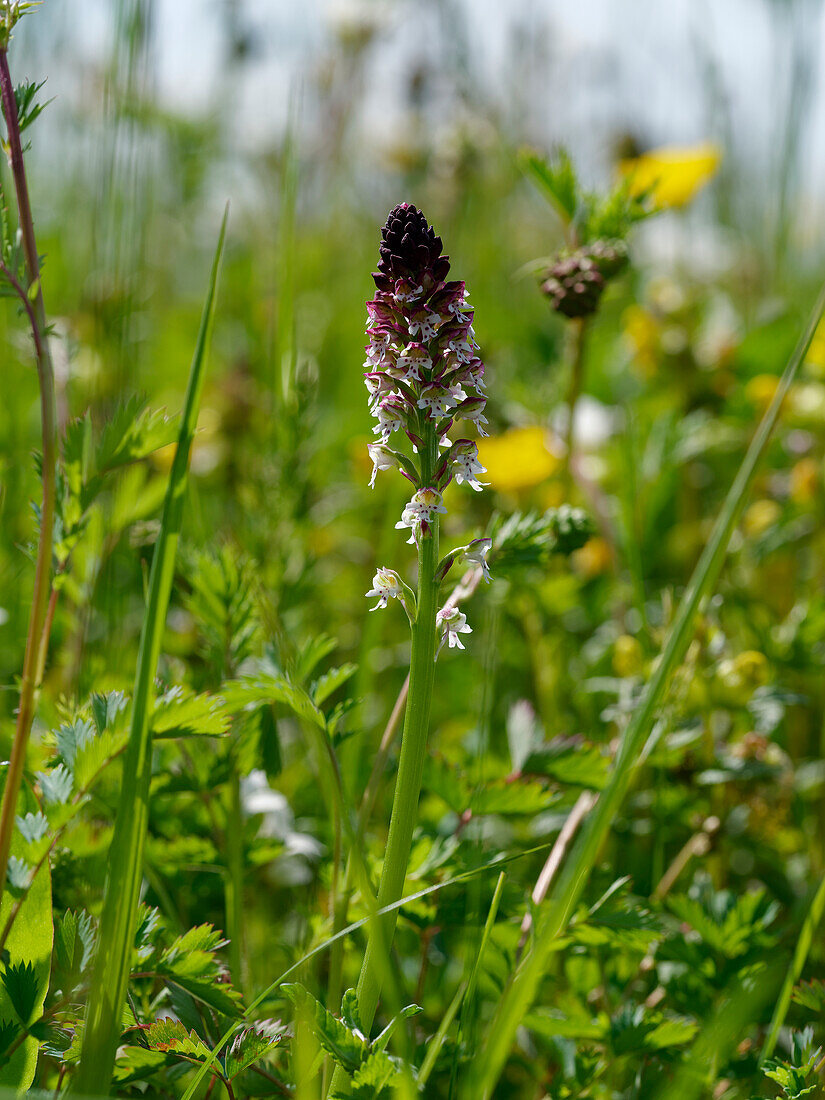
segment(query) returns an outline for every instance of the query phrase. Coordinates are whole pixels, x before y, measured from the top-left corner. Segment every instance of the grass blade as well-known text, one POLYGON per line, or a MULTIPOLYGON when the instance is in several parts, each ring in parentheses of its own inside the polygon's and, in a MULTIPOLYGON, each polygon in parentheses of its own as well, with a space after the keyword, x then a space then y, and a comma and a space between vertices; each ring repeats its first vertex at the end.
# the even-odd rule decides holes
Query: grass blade
POLYGON ((108 1095, 120 1029, 121 1007, 125 1001, 143 862, 151 768, 151 715, 153 689, 172 584, 175 555, 181 529, 190 451, 195 432, 205 372, 206 357, 214 315, 216 290, 225 237, 228 207, 222 224, 189 377, 178 443, 167 487, 159 536, 153 557, 147 605, 141 635, 136 672, 129 743, 124 762, 121 792, 111 850, 97 955, 88 1004, 82 1056, 76 1086, 78 1092, 108 1095))
POLYGON ((811 902, 796 945, 793 958, 787 973, 772 1017, 771 1024, 760 1055, 760 1065, 772 1056, 778 1036, 789 1007, 794 986, 798 980, 804 967, 812 943, 813 937, 819 926, 825 911, 825 876, 823 876, 811 902))
POLYGON ((782 404, 805 356, 825 307, 825 289, 823 285, 807 324, 783 372, 772 401, 755 434, 680 603, 677 615, 653 676, 625 732, 609 782, 582 831, 548 900, 544 904, 533 947, 523 960, 500 1001, 489 1031, 489 1041, 476 1069, 477 1095, 489 1099, 504 1067, 519 1024, 534 1001, 554 941, 565 928, 587 882, 598 853, 632 781, 674 669, 683 658, 691 638, 694 620, 701 604, 717 580, 733 532, 741 514, 758 463, 779 416, 782 404))

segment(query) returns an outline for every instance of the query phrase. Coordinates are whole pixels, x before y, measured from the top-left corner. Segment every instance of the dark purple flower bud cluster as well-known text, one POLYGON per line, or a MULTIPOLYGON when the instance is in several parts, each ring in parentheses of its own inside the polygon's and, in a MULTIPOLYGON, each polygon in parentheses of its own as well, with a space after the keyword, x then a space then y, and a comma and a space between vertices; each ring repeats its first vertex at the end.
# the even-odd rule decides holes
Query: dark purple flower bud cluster
MULTIPOLYGON (((420 492, 440 494, 453 477, 481 489, 477 474, 485 472, 478 462, 476 444, 465 439, 451 445, 448 434, 457 419, 472 421, 480 435, 485 435, 484 365, 478 357, 472 317, 464 282, 446 280, 450 262, 442 253, 442 242, 419 209, 406 203, 393 208, 382 231, 379 271, 373 275, 377 290, 368 308, 365 380, 380 442, 369 446, 375 472, 396 465, 420 492), (424 484, 415 464, 387 447, 393 433, 403 430, 419 452, 429 428, 447 451, 431 475, 432 484, 424 484)), ((428 531, 431 508, 420 508, 414 500, 405 510, 401 525, 411 527, 415 539, 428 531)))

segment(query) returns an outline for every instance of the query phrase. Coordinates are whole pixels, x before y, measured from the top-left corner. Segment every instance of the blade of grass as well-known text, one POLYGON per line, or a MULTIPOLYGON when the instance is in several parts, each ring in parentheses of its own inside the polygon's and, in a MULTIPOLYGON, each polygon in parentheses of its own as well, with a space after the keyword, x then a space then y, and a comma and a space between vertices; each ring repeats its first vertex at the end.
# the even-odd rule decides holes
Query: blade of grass
POLYGON ((209 1072, 221 1052, 237 1031, 243 1029, 254 1014, 285 981, 315 957, 330 949, 336 942, 374 921, 376 917, 380 917, 451 886, 468 881, 493 869, 499 869, 513 862, 547 850, 551 845, 544 844, 525 851, 495 858, 477 867, 425 888, 371 913, 336 933, 307 952, 264 989, 247 1008, 242 1019, 234 1022, 221 1037, 208 1057, 198 1068, 181 1100, 192 1100, 199 1086, 209 1072))
POLYGON ((674 669, 682 659, 688 647, 696 614, 718 578, 732 533, 740 517, 755 470, 780 413, 782 404, 803 360, 825 307, 825 288, 823 284, 807 324, 783 372, 772 401, 755 434, 680 603, 674 623, 655 670, 624 735, 609 782, 582 831, 545 906, 531 951, 525 956, 500 1001, 489 1031, 489 1041, 475 1069, 476 1096, 490 1098, 504 1066, 521 1021, 534 1001, 554 941, 565 928, 584 889, 600 849, 632 781, 674 669))
POLYGON ((777 963, 770 963, 756 978, 752 977, 744 981, 736 980, 725 990, 682 1062, 674 1078, 669 1079, 656 1093, 655 1100, 670 1100, 675 1096, 680 1100, 692 1100, 709 1095, 709 1082, 716 1084, 717 1068, 726 1061, 747 1027, 758 1019, 760 1011, 770 1000, 780 982, 781 968, 777 963))
POLYGON ((800 976, 809 952, 815 932, 819 926, 825 911, 825 876, 823 876, 812 900, 797 941, 792 961, 785 977, 781 991, 775 1007, 769 1030, 760 1055, 760 1066, 772 1055, 791 1000, 793 988, 800 976))
POLYGON ((142 873, 151 768, 151 717, 153 689, 172 584, 175 555, 182 524, 190 451, 196 428, 205 371, 206 356, 213 322, 217 283, 223 251, 228 213, 228 207, 223 219, 188 382, 179 438, 166 492, 160 531, 152 562, 148 598, 138 654, 129 742, 124 762, 120 799, 110 854, 98 948, 87 1011, 81 1061, 75 1088, 80 1092, 108 1094, 120 1029, 121 1007, 125 1001, 142 873))

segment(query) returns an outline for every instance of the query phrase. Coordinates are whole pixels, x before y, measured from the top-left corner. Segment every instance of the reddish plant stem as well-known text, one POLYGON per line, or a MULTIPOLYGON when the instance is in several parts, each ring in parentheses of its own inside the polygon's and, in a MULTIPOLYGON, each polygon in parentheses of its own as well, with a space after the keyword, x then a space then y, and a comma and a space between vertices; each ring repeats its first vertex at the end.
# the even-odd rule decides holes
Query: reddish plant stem
POLYGON ((48 343, 45 309, 40 281, 40 268, 23 156, 17 107, 6 50, 0 50, 0 98, 7 128, 9 158, 17 198, 18 216, 29 288, 21 295, 19 284, 15 287, 25 306, 33 333, 40 390, 42 441, 42 499, 35 576, 15 732, 0 813, 0 897, 4 889, 18 797, 23 775, 27 748, 48 642, 46 626, 50 589, 53 532, 55 511, 57 442, 54 373, 48 343))

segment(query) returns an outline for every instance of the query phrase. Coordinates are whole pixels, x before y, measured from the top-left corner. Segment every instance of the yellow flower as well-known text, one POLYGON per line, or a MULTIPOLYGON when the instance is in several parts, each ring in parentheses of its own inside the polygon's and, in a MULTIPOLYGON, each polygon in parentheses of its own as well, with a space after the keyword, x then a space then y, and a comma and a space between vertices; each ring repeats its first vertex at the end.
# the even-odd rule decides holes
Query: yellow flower
POLYGON ((612 557, 610 548, 606 540, 599 536, 590 539, 570 557, 576 570, 586 578, 591 578, 607 571, 611 565, 612 557))
POLYGON ((645 376, 650 377, 656 373, 659 346, 660 324, 651 312, 640 305, 635 304, 628 307, 624 312, 622 318, 624 336, 632 348, 636 361, 645 376))
POLYGON ((560 459, 547 448, 546 432, 538 426, 511 429, 501 435, 484 438, 478 441, 479 459, 487 471, 486 478, 494 488, 503 491, 512 491, 531 488, 540 484, 559 469, 560 459))
POLYGON ((812 373, 820 377, 825 376, 825 319, 819 322, 806 355, 805 363, 812 373))
POLYGON ((819 468, 817 462, 812 457, 806 457, 801 459, 795 464, 790 473, 790 494, 793 500, 799 503, 808 503, 815 499, 819 483, 819 468))
POLYGON ((696 194, 715 174, 721 159, 721 149, 708 141, 691 146, 667 146, 654 149, 635 158, 623 160, 619 164, 619 172, 629 179, 632 193, 637 195, 649 192, 654 205, 659 208, 681 207, 691 201, 696 194))
POLYGON ((624 678, 641 674, 644 666, 644 660, 642 648, 637 638, 631 635, 623 634, 618 637, 615 642, 612 662, 614 671, 617 676, 624 678))
POLYGON ((764 412, 772 401, 778 387, 780 379, 778 375, 768 374, 760 374, 749 379, 745 386, 745 396, 760 412, 764 412))
POLYGON ((743 518, 743 529, 748 536, 759 537, 776 524, 782 513, 781 507, 776 501, 765 498, 754 502, 747 510, 743 518))

